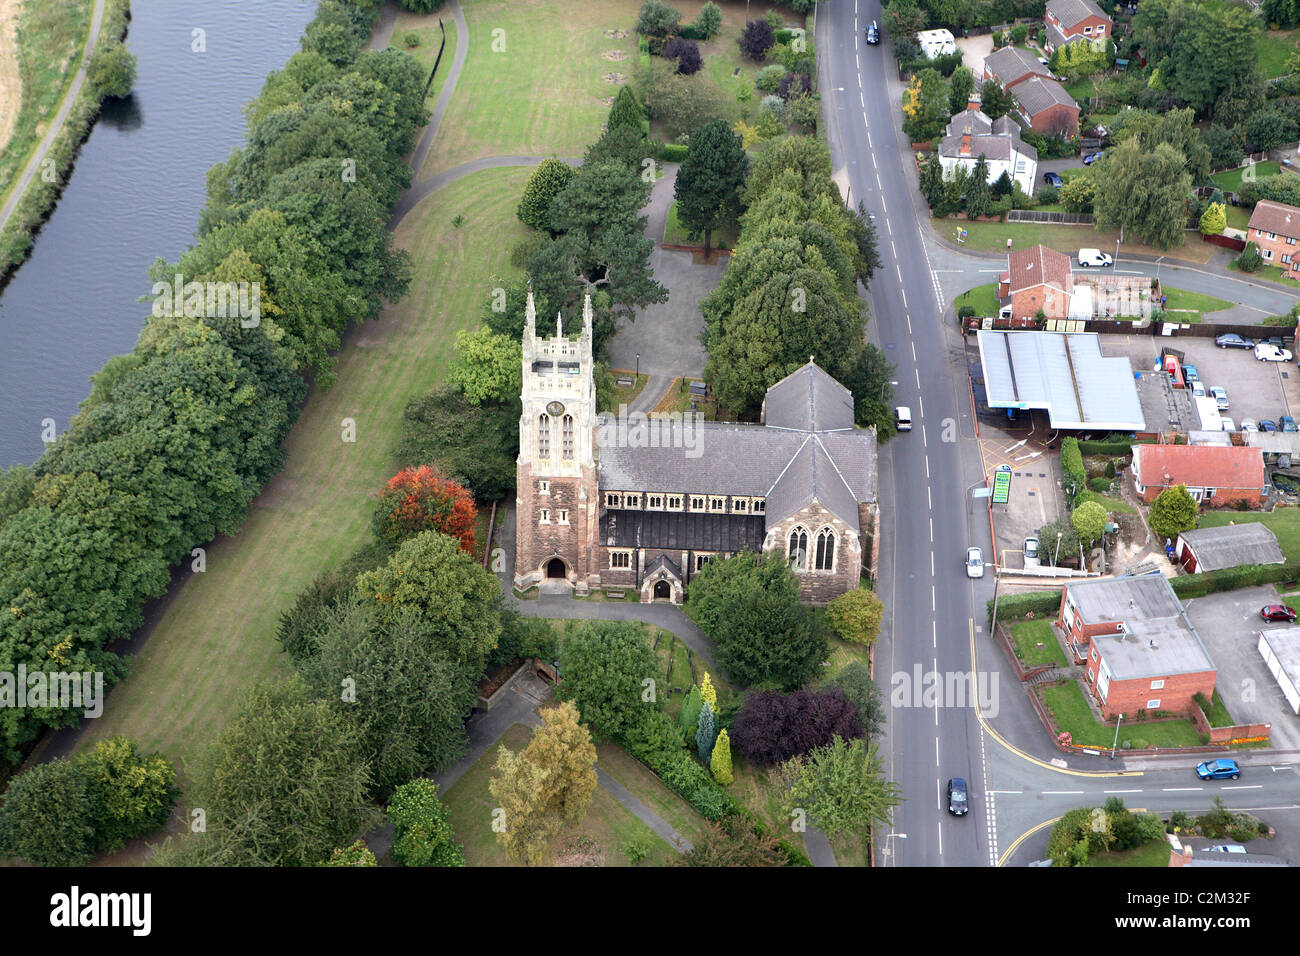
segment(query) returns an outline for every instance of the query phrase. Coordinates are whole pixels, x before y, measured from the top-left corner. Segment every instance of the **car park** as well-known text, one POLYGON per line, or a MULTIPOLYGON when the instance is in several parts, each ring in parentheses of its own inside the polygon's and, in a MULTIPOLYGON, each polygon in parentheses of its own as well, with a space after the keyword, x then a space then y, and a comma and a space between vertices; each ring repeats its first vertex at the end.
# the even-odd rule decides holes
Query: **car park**
POLYGON ((1240 424, 1240 430, 1247 433, 1254 432, 1258 432, 1259 428, 1257 423, 1254 419, 1248 418, 1243 418, 1240 424))
POLYGON ((1259 428, 1261 432, 1278 432, 1279 429, 1276 423, 1268 419, 1264 419, 1259 421, 1259 428))
POLYGON ((880 36, 877 22, 873 20, 866 32, 866 42, 871 45, 876 45, 880 43, 880 36))
POLYGON ((966 570, 969 578, 982 578, 984 573, 984 566, 982 556, 982 550, 978 547, 970 547, 967 552, 966 561, 966 570))
POLYGON ((1294 433, 1300 430, 1294 418, 1289 415, 1284 415, 1279 417, 1277 421, 1281 431, 1287 433, 1294 433))
POLYGON ((950 778, 947 785, 948 811, 951 815, 962 816, 967 814, 969 807, 967 786, 964 778, 950 778))
POLYGON ((1209 388, 1209 396, 1215 399, 1218 410, 1222 411, 1229 409, 1230 405, 1227 391, 1223 387, 1217 386, 1209 388))
POLYGON ((907 430, 911 431, 913 426, 912 419, 912 414, 909 407, 905 406, 898 406, 895 410, 895 425, 897 430, 902 431, 907 430))
POLYGON ((1215 344, 1220 348, 1254 349, 1255 343, 1253 340, 1234 333, 1224 333, 1215 337, 1215 344))
POLYGON ((1221 427, 1224 432, 1235 432, 1237 429, 1235 424, 1232 418, 1225 416, 1221 416, 1221 427))
POLYGON ((1111 255, 1101 252, 1097 249, 1089 248, 1078 249, 1078 262, 1080 266, 1084 268, 1095 267, 1104 267, 1113 265, 1113 259, 1111 255))
POLYGON ((1046 171, 1043 177, 1045 183, 1056 188, 1061 188, 1064 184, 1060 175, 1052 171, 1046 171))
POLYGON ((1216 760, 1203 762, 1197 765, 1196 772, 1199 778, 1203 780, 1214 779, 1238 779, 1240 775, 1240 768, 1235 760, 1228 758, 1221 758, 1216 760))
POLYGON ((1293 357, 1291 352, 1270 343, 1264 342, 1256 345, 1254 349, 1255 358, 1262 361, 1277 362, 1289 362, 1293 357))
POLYGON ((1260 615, 1263 620, 1271 622, 1278 622, 1295 623, 1297 616, 1295 609, 1285 605, 1267 605, 1261 609, 1260 615))

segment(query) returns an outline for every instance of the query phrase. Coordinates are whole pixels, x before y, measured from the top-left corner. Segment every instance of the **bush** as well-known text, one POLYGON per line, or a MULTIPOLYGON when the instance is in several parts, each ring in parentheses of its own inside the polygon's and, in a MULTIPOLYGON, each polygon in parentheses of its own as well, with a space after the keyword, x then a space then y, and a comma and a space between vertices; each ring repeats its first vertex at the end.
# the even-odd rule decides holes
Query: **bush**
POLYGON ((764 59, 768 51, 775 43, 774 31, 772 25, 765 20, 750 20, 746 25, 739 41, 742 54, 751 60, 760 61, 764 59))
POLYGON ((1283 565, 1244 566, 1200 574, 1178 576, 1170 581, 1173 589, 1180 599, 1186 600, 1222 591, 1235 590, 1244 587, 1294 580, 1300 576, 1300 565, 1287 564, 1283 565))
POLYGON ((674 37, 665 44, 662 55, 667 59, 674 59, 678 61, 678 73, 685 75, 692 75, 700 70, 703 62, 698 45, 692 40, 674 37))
POLYGON ((694 31, 700 35, 696 39, 709 40, 719 33, 723 24, 723 18, 720 8, 716 3, 709 0, 702 8, 693 26, 694 31))
MULTIPOLYGON (((1037 617, 1055 617, 1059 610, 1061 602, 1061 590, 1004 595, 998 599, 998 621, 1019 620, 1032 613, 1037 617)), ((992 624, 993 602, 991 598, 987 603, 987 611, 992 624)), ((1041 538, 1040 547, 1047 547, 1046 538, 1041 538)))
POLYGON ((1094 491, 1104 494, 1110 490, 1112 486, 1112 481, 1104 477, 1088 478, 1088 487, 1094 491))
POLYGON ((779 118, 784 111, 785 105, 784 100, 780 95, 772 94, 763 97, 760 103, 760 110, 773 114, 779 118))
POLYGON ((1061 466, 1064 474, 1063 487, 1072 505, 1075 497, 1086 488, 1086 474, 1081 453, 1077 439, 1071 436, 1063 439, 1061 450, 1061 466))
POLYGON ((634 30, 637 34, 650 38, 664 39, 676 32, 682 14, 661 0, 647 0, 640 9, 634 30))
POLYGON ((666 162, 682 162, 686 157, 688 150, 688 146, 684 144, 667 143, 663 145, 660 155, 661 159, 666 162))
POLYGON ((1040 204, 1053 204, 1057 202, 1059 197, 1057 188, 1050 185, 1044 185, 1039 190, 1037 194, 1037 198, 1040 204))
POLYGON ((1239 269, 1244 272, 1251 273, 1259 271, 1263 264, 1263 259, 1254 242, 1248 242, 1245 248, 1235 261, 1239 269))
POLYGON ((1226 227, 1226 209, 1223 203, 1212 202, 1207 207, 1205 213, 1200 217, 1199 230, 1204 235, 1222 235, 1226 227))
POLYGON ((421 42, 418 32, 414 31, 405 31, 402 36, 403 45, 408 49, 412 49, 418 47, 421 42))
POLYGON ((760 69, 754 81, 755 87, 764 92, 775 93, 779 87, 787 71, 783 65, 777 64, 770 64, 760 69))
POLYGON ((788 72, 782 79, 778 87, 777 94, 783 98, 788 99, 811 92, 811 82, 807 75, 795 72, 788 72))
POLYGON ((797 691, 787 694, 771 691, 759 691, 746 694, 743 707, 734 720, 731 735, 733 749, 752 763, 764 766, 776 764, 830 743, 837 735, 847 740, 863 737, 863 730, 854 705, 836 688, 819 691, 797 691))

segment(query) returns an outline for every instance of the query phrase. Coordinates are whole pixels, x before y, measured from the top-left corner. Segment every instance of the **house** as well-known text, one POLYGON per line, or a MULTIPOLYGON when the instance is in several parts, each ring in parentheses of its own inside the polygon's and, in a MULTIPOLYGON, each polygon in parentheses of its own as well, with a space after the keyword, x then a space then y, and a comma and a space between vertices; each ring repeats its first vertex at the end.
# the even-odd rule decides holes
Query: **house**
POLYGON ((1212 506, 1225 506, 1244 501, 1249 508, 1259 508, 1264 494, 1266 479, 1262 452, 1257 448, 1238 446, 1146 444, 1133 446, 1132 472, 1138 494, 1148 503, 1153 502, 1163 490, 1184 484, 1194 500, 1212 506))
POLYGON ((932 60, 940 56, 956 53, 955 39, 952 33, 946 29, 935 29, 917 32, 916 37, 919 46, 926 57, 932 60))
POLYGON ((993 122, 982 111, 969 109, 951 117, 946 135, 940 143, 938 153, 945 179, 952 179, 955 168, 973 170, 981 154, 985 157, 988 169, 988 183, 994 183, 1005 172, 1028 196, 1033 194, 1037 168, 1037 150, 1022 141, 1018 124, 1006 115, 993 122))
POLYGON ((1016 85, 1033 76, 1037 76, 1050 79, 1052 75, 1049 69, 1038 61, 1038 58, 1028 51, 1011 46, 1007 46, 995 51, 985 58, 984 63, 983 80, 995 80, 1004 90, 1010 90, 1016 85))
POLYGON ((1070 138, 1078 136, 1079 105, 1058 80, 1037 76, 1033 76, 1016 85, 1011 91, 1016 103, 1016 111, 1028 127, 1043 135, 1070 138))
POLYGON ((1260 200, 1256 205, 1248 224, 1247 240, 1255 242, 1263 259, 1268 263, 1280 266, 1288 277, 1300 279, 1300 264, 1296 263, 1297 244, 1300 239, 1300 208, 1270 200, 1260 200))
POLYGON ((1206 573, 1246 565, 1284 564, 1286 560, 1272 531, 1260 522, 1248 522, 1221 527, 1195 529, 1180 533, 1175 544, 1175 556, 1189 573, 1206 573))
POLYGON ((1047 319, 1063 319, 1069 316, 1074 285, 1070 257, 1066 254, 1039 245, 1023 250, 1015 250, 1008 254, 1008 270, 1000 275, 998 295, 1002 300, 1010 299, 1011 315, 1017 318, 1035 318, 1040 308, 1047 319))
POLYGON ((1104 49, 1107 38, 1113 36, 1113 22, 1093 0, 1047 0, 1044 22, 1046 36, 1046 46, 1049 54, 1064 45, 1086 41, 1096 49, 1104 49))
POLYGON ((514 586, 522 591, 544 582, 584 594, 595 588, 639 591, 642 602, 664 600, 680 604, 691 581, 708 561, 746 551, 777 555, 790 562, 801 584, 803 601, 819 606, 860 585, 865 545, 876 537, 876 430, 855 428, 853 395, 812 361, 767 389, 759 424, 704 422, 695 415, 596 415, 590 297, 584 305, 584 327, 578 337, 566 337, 558 320, 554 337, 538 338, 530 293, 522 349, 522 405, 517 480, 514 586))
POLYGON ((1067 583, 1064 588, 1057 620, 1078 663, 1085 663, 1086 683, 1106 719, 1113 719, 1120 713, 1133 720, 1139 711, 1190 714, 1196 693, 1212 699, 1217 670, 1168 580, 1161 574, 1067 583))

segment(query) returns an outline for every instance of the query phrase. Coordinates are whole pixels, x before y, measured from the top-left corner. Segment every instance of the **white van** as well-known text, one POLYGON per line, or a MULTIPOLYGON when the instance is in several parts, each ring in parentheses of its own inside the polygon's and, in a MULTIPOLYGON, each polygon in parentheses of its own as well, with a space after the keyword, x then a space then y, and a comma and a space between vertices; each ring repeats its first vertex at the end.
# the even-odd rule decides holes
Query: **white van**
POLYGON ((1095 267, 1104 267, 1113 265, 1113 258, 1109 254, 1103 253, 1099 250, 1094 248, 1084 248, 1078 250, 1078 262, 1080 266, 1084 268, 1095 267))
POLYGON ((912 415, 909 407, 903 406, 899 406, 895 408, 896 429, 900 431, 908 430, 912 430, 912 415))

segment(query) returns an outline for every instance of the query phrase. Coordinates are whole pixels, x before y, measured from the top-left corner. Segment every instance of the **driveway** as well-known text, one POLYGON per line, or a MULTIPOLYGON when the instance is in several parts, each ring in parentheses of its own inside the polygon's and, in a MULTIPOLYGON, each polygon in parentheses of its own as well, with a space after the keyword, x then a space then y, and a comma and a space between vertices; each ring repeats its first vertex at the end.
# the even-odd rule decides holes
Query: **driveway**
POLYGON ((1279 750, 1300 750, 1300 718, 1286 709, 1285 699, 1256 649, 1260 630, 1265 627, 1282 627, 1278 624, 1264 624, 1259 615, 1260 607, 1280 601, 1276 590, 1270 586, 1258 586, 1210 595, 1187 602, 1187 612, 1218 670, 1216 687, 1235 722, 1268 722, 1272 724, 1271 739, 1272 747, 1279 750))
POLYGON ((963 38, 957 38, 954 43, 963 56, 963 64, 970 69, 976 78, 976 88, 980 85, 984 67, 984 60, 992 52, 993 44, 992 34, 963 38))

